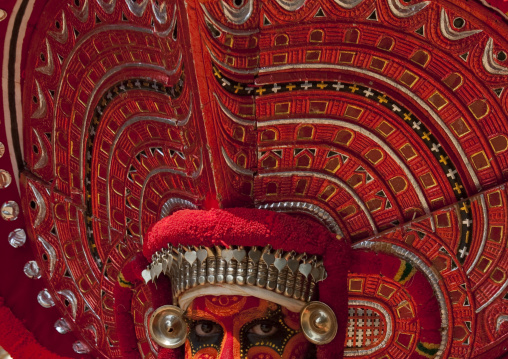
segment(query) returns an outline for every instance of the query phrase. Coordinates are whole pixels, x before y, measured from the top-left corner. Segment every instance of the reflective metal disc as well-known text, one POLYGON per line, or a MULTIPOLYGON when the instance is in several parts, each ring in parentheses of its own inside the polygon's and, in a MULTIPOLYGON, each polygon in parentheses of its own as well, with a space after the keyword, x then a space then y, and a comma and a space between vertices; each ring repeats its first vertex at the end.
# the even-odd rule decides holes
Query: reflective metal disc
POLYGON ((7 170, 0 169, 0 189, 6 188, 11 184, 12 180, 12 178, 9 172, 5 171, 7 170))
POLYGON ((41 274, 40 269, 37 263, 37 262, 32 260, 32 261, 27 262, 24 267, 24 272, 27 277, 33 279, 39 279, 41 278, 41 274))
POLYGON ((65 334, 71 331, 70 325, 68 323, 65 318, 60 318, 55 322, 54 326, 58 333, 59 332, 61 334, 65 334))
POLYGON ((42 289, 44 290, 40 291, 37 297, 39 304, 45 308, 49 308, 54 306, 55 304, 53 299, 51 295, 47 289, 42 289))
POLYGON ((19 215, 19 210, 20 212, 19 206, 16 202, 12 201, 8 201, 3 204, 0 210, 0 213, 3 219, 7 221, 12 221, 17 219, 19 215))
POLYGON ((24 230, 20 228, 18 228, 9 233, 8 237, 8 241, 11 246, 15 248, 17 248, 23 246, 26 242, 26 234, 24 230))
POLYGON ((5 10, 1 9, 0 10, 0 21, 1 21, 7 18, 7 12, 5 10))
POLYGON ((73 350, 78 354, 86 354, 90 352, 90 349, 87 344, 86 344, 81 341, 75 341, 77 342, 73 343, 73 350))
POLYGON ((304 335, 310 342, 319 345, 329 344, 336 336, 338 328, 337 320, 334 312, 329 306, 321 302, 310 302, 307 306, 302 309, 300 316, 302 330, 304 335))
POLYGON ((2 158, 5 152, 5 146, 1 141, 0 143, 0 158, 2 158))
POLYGON ((176 306, 167 305, 157 308, 151 315, 149 323, 149 332, 152 339, 161 346, 167 348, 177 348, 184 344, 187 336, 187 325, 183 317, 183 310, 176 306))

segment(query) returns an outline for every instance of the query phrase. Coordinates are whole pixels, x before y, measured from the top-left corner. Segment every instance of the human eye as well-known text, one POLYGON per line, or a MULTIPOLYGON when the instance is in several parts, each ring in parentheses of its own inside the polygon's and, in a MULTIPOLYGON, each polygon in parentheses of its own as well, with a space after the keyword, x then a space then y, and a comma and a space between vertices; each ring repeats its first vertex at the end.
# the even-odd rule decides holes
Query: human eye
POLYGON ((195 334, 200 337, 209 337, 214 336, 220 334, 222 334, 222 327, 218 324, 212 321, 208 321, 202 320, 196 323, 194 327, 195 334))
POLYGON ((223 340, 224 334, 222 326, 215 322, 208 320, 199 319, 197 320, 189 320, 189 332, 187 338, 191 347, 192 357, 201 350, 208 347, 214 348, 218 351, 220 351, 221 344, 223 340))
POLYGON ((256 335, 262 337, 268 337, 273 335, 277 333, 279 329, 277 325, 271 321, 266 320, 268 321, 263 321, 252 326, 249 328, 248 333, 256 335))
POLYGON ((240 331, 240 346, 245 353, 248 353, 251 348, 260 346, 261 347, 269 347, 275 350, 281 355, 284 351, 286 345, 291 338, 299 332, 292 329, 287 326, 284 320, 284 316, 279 307, 279 309, 275 312, 268 312, 265 317, 257 318, 243 326, 240 331))

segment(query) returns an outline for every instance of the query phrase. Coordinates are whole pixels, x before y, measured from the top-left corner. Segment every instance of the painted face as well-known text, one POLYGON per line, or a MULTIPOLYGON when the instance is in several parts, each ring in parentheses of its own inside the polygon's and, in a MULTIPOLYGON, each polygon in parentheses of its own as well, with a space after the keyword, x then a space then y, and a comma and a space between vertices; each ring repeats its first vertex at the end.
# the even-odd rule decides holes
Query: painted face
POLYGON ((188 308, 186 314, 189 326, 189 333, 186 343, 186 359, 279 359, 283 358, 300 359, 306 358, 311 345, 300 331, 299 313, 291 312, 275 303, 253 297, 229 296, 207 296, 196 298, 188 308))

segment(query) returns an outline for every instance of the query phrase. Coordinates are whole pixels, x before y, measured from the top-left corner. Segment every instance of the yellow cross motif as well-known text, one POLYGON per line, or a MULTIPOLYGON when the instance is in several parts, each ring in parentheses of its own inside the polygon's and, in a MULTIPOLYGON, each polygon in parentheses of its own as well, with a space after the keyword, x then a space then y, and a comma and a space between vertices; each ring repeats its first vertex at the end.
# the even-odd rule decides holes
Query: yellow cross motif
POLYGON ((447 165, 447 160, 450 158, 447 156, 440 155, 440 159, 439 162, 445 164, 443 165, 447 165))
POLYGON ((386 98, 386 94, 382 95, 384 96, 378 96, 379 103, 386 103, 389 101, 386 98))
POLYGON ((426 140, 429 141, 430 141, 429 134, 430 136, 431 132, 424 132, 423 136, 421 138, 426 140))
POLYGON ((360 89, 355 85, 357 84, 352 85, 354 86, 349 86, 350 89, 352 93, 354 93, 358 90, 360 89))
POLYGON ((240 84, 236 84, 234 87, 235 89, 235 93, 238 93, 239 90, 243 90, 244 89, 240 84))
POLYGON ((296 85, 294 85, 291 83, 287 85, 286 84, 286 88, 290 91, 292 91, 295 87, 296 89, 296 85))
POLYGON ((265 88, 261 87, 256 90, 256 91, 260 96, 264 94, 263 93, 267 90, 265 88))
POLYGON ((222 78, 221 74, 217 69, 216 67, 213 67, 214 75, 215 76, 220 79, 221 78, 222 78))
POLYGON ((323 89, 329 86, 327 85, 329 84, 325 84, 322 80, 320 83, 315 86, 320 87, 318 88, 323 89))
POLYGON ((458 184, 456 181, 454 188, 453 186, 453 190, 457 192, 457 194, 461 194, 462 191, 460 190, 463 189, 463 186, 458 184))
POLYGON ((460 207, 460 210, 464 211, 465 213, 469 213, 470 205, 469 205, 465 202, 464 202, 462 207, 460 207))
POLYGON ((412 114, 410 113, 405 113, 404 115, 404 119, 405 121, 409 121, 413 118, 411 118, 412 114))
POLYGON ((466 232, 466 238, 465 242, 468 243, 469 243, 470 232, 468 229, 466 232))

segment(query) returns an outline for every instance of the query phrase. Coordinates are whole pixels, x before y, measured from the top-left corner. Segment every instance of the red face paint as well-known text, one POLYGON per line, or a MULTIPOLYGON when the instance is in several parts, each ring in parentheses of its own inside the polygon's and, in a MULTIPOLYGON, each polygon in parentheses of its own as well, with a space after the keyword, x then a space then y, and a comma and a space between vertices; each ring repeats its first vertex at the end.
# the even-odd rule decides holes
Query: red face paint
POLYGON ((284 358, 305 359, 311 346, 300 331, 299 313, 294 313, 275 303, 253 297, 229 296, 206 296, 204 297, 196 298, 187 310, 186 315, 189 325, 189 333, 186 345, 186 359, 279 359, 284 358))

